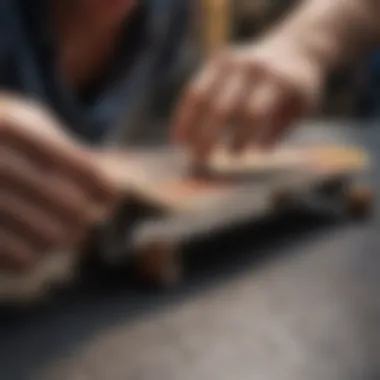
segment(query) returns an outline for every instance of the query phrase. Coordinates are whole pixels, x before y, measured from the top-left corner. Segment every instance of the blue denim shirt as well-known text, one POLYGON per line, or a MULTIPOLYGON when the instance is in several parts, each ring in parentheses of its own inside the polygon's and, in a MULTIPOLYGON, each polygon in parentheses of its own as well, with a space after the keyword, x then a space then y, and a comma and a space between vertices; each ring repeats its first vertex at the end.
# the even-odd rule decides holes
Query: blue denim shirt
POLYGON ((145 90, 145 96, 154 88, 158 88, 165 80, 177 58, 185 36, 187 18, 188 14, 184 0, 140 0, 140 7, 132 21, 126 26, 125 35, 112 65, 109 69, 106 77, 88 94, 80 96, 72 91, 59 74, 56 63, 55 45, 49 29, 49 19, 45 2, 55 0, 0 0, 0 90, 10 90, 39 99, 53 109, 73 132, 84 139, 93 142, 101 142, 111 133, 113 128, 123 120, 123 128, 128 128, 128 118, 137 99, 145 90))
POLYGON ((376 50, 371 56, 368 65, 367 70, 368 82, 366 90, 366 99, 367 103, 366 106, 367 116, 372 117, 380 117, 380 50, 376 50))

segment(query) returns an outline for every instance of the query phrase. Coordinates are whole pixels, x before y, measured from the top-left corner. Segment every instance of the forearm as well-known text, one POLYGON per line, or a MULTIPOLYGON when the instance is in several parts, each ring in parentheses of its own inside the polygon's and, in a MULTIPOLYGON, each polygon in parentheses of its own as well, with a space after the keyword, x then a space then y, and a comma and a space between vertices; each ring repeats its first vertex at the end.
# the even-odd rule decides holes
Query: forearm
POLYGON ((310 56, 317 60, 329 70, 339 64, 365 54, 369 49, 374 47, 380 40, 380 0, 303 0, 300 6, 276 28, 275 34, 287 33, 302 48, 310 52, 310 56))

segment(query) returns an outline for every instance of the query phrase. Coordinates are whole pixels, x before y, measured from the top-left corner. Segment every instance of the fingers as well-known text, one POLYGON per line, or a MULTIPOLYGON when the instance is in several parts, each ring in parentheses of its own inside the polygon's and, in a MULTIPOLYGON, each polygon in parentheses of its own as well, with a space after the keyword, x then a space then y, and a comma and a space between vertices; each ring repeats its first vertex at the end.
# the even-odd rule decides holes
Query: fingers
POLYGON ((200 164, 205 161, 217 143, 227 144, 231 150, 237 153, 252 146, 264 148, 269 148, 283 136, 292 122, 299 118, 306 108, 307 97, 302 95, 302 91, 293 83, 271 68, 274 63, 256 59, 253 54, 230 54, 224 64, 217 61, 211 64, 207 68, 190 87, 184 100, 178 109, 173 128, 174 141, 179 142, 190 150, 196 163, 200 164))
POLYGON ((35 253, 31 247, 28 243, 20 239, 18 235, 11 231, 0 229, 0 266, 2 269, 14 271, 24 271, 30 269, 34 265, 36 261, 36 257, 35 253))
MULTIPOLYGON (((43 202, 46 198, 44 195, 39 197, 40 202, 36 202, 37 197, 33 197, 33 194, 25 192, 23 188, 19 188, 10 186, 3 186, 0 192, 0 233, 7 235, 3 245, 0 244, 0 267, 2 258, 6 258, 7 265, 11 263, 13 257, 14 259, 15 270, 20 266, 25 269, 36 264, 43 255, 52 249, 57 248, 66 248, 77 247, 85 238, 91 225, 85 212, 82 214, 70 214, 69 210, 64 210, 64 212, 56 212, 57 209, 53 207, 47 207, 43 202)), ((63 210, 63 206, 59 206, 59 211, 63 210)))
MULTIPOLYGON (((44 203, 39 203, 35 202, 31 194, 25 193, 17 188, 4 186, 0 192, 0 232, 13 238, 7 237, 6 241, 13 240, 8 251, 8 243, 4 246, 0 245, 0 267, 1 265, 1 257, 7 257, 7 262, 11 261, 15 251, 17 251, 15 259, 16 267, 20 259, 19 256, 29 261, 30 266, 35 265, 43 255, 52 249, 59 248, 74 248, 80 245, 86 237, 92 224, 88 220, 88 216, 84 213, 74 218, 67 210, 63 213, 56 213, 55 209, 47 207, 44 203)), ((45 198, 41 197, 41 201, 45 198)))
POLYGON ((114 185, 104 173, 100 171, 94 163, 91 152, 68 138, 63 134, 54 131, 64 127, 57 125, 53 118, 50 118, 39 110, 27 108, 16 112, 9 111, 6 118, 0 118, 0 131, 2 144, 18 151, 22 151, 27 157, 32 158, 48 170, 55 172, 59 172, 71 178, 75 182, 86 188, 92 195, 100 200, 113 199, 116 195, 116 190, 114 185))
POLYGON ((0 212, 0 221, 1 229, 10 229, 20 237, 28 241, 30 246, 42 252, 51 247, 51 244, 63 242, 65 237, 65 225, 62 220, 34 205, 13 192, 0 191, 0 201, 2 205, 0 212))
POLYGON ((294 122, 301 117, 303 110, 302 102, 297 100, 296 94, 288 94, 284 91, 281 95, 281 90, 279 87, 278 94, 278 100, 273 109, 273 115, 268 127, 263 135, 262 140, 258 142, 265 148, 273 148, 276 142, 281 140, 284 136, 288 130, 288 127, 294 122))
POLYGON ((213 93, 217 92, 224 72, 228 71, 227 62, 218 61, 217 63, 213 63, 204 69, 187 90, 179 106, 174 119, 175 128, 173 130, 173 134, 172 138, 175 143, 180 144, 186 144, 199 134, 199 123, 204 119, 207 114, 208 108, 208 103, 213 93))
POLYGON ((241 151, 250 146, 263 147, 269 141, 272 136, 272 130, 278 122, 278 111, 283 105, 285 93, 282 90, 274 81, 261 80, 248 96, 243 108, 239 122, 236 128, 233 144, 236 151, 241 151))
POLYGON ((242 102, 247 84, 246 82, 247 78, 244 71, 235 71, 228 76, 228 77, 220 87, 218 93, 214 95, 208 109, 205 118, 199 122, 199 130, 196 137, 192 141, 194 151, 194 155, 201 162, 208 156, 214 145, 219 139, 219 137, 227 133, 227 128, 238 116, 239 106, 242 102))
POLYGON ((63 239, 67 236, 73 239, 68 243, 75 246, 75 236, 83 236, 82 232, 103 218, 111 204, 97 201, 86 190, 71 181, 67 181, 65 177, 57 173, 46 174, 44 170, 34 163, 30 162, 20 153, 8 148, 1 148, 3 164, 0 173, 0 177, 2 185, 0 191, 0 221, 4 226, 9 224, 23 230, 23 234, 34 234, 28 238, 38 239, 38 250, 46 250, 49 244, 63 242, 67 244, 63 239))
POLYGON ((11 149, 5 148, 0 148, 2 159, 0 178, 4 188, 15 189, 22 195, 27 197, 35 204, 42 205, 57 214, 69 223, 84 219, 89 223, 94 222, 104 213, 103 208, 107 208, 107 203, 103 203, 98 202, 85 190, 72 181, 68 181, 57 173, 50 173, 48 174, 28 161, 23 155, 11 149))
POLYGON ((174 132, 173 137, 174 142, 186 145, 190 148, 196 161, 202 162, 207 156, 220 136, 226 132, 226 127, 232 120, 236 118, 240 105, 244 97, 245 91, 248 88, 247 79, 251 77, 248 72, 249 68, 244 65, 239 63, 232 54, 225 54, 220 56, 205 69, 192 84, 188 90, 182 102, 178 108, 173 127, 174 132))

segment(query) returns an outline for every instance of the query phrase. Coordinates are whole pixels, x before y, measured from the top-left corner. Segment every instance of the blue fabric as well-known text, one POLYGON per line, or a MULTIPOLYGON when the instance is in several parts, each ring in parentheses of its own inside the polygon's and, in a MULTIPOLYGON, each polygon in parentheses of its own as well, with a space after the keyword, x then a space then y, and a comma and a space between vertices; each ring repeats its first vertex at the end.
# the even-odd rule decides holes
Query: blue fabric
POLYGON ((361 90, 362 92, 360 102, 360 115, 366 117, 379 117, 380 113, 380 49, 371 54, 365 66, 365 80, 363 88, 361 90))
POLYGON ((113 66, 109 68, 107 77, 86 96, 79 96, 71 91, 57 71, 55 45, 49 30, 49 18, 47 14, 45 2, 55 0, 0 0, 0 90, 12 90, 41 100, 55 111, 72 131, 86 140, 93 142, 101 142, 121 117, 127 118, 129 106, 145 85, 154 87, 152 83, 144 83, 148 74, 144 67, 147 58, 154 61, 157 82, 165 80, 176 60, 185 35, 188 14, 184 0, 140 0, 140 8, 132 23, 128 23, 125 34, 113 66), (151 49, 152 54, 146 54, 151 49))

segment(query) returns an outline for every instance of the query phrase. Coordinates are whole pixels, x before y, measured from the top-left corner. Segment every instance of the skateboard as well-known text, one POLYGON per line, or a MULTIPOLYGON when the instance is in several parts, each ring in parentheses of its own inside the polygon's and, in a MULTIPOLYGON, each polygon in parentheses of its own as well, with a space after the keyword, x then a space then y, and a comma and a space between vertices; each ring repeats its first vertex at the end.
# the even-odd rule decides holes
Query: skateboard
POLYGON ((133 255, 128 257, 133 263, 138 278, 144 282, 160 286, 174 285, 181 280, 183 273, 182 250, 184 242, 224 232, 224 228, 243 223, 254 223, 265 216, 290 209, 314 206, 337 209, 345 215, 356 218, 364 218, 370 215, 373 202, 372 190, 364 177, 370 166, 370 160, 366 153, 356 147, 321 144, 301 147, 289 147, 271 152, 249 152, 234 158, 222 147, 214 152, 207 165, 200 170, 194 171, 183 153, 169 148, 115 154, 109 156, 109 168, 124 174, 125 185, 131 198, 139 210, 145 208, 144 216, 128 224, 123 216, 118 220, 120 236, 112 241, 119 240, 121 258, 126 246, 133 255))
MULTIPOLYGON (((192 169, 188 159, 183 152, 163 147, 155 149, 102 152, 102 163, 125 190, 123 205, 111 219, 105 220, 94 237, 103 260, 112 265, 131 264, 135 274, 142 283, 158 286, 171 286, 181 281, 183 274, 183 245, 188 241, 222 233, 226 227, 248 223, 253 224, 267 215, 296 207, 308 207, 311 201, 317 201, 317 207, 333 207, 339 204, 343 212, 350 216, 363 218, 369 215, 372 209, 373 197, 371 189, 362 178, 371 164, 366 153, 356 148, 324 144, 292 148, 265 154, 250 152, 238 157, 232 157, 223 149, 218 149, 201 171, 192 169)), ((55 286, 64 286, 75 278, 80 255, 64 251, 53 252, 33 271, 26 275, 0 275, 0 301, 19 304, 34 303, 50 293, 55 286)))

